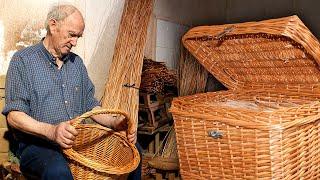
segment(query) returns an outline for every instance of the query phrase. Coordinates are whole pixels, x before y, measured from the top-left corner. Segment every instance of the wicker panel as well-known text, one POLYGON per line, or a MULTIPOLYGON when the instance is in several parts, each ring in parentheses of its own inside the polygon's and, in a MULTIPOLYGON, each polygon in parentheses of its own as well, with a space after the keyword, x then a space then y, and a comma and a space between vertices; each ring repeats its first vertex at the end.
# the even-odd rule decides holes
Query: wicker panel
POLYGON ((171 111, 174 117, 181 172, 183 179, 306 179, 319 179, 320 173, 319 156, 320 144, 320 91, 319 87, 320 79, 320 44, 297 16, 263 21, 213 26, 204 26, 191 29, 183 38, 183 44, 197 59, 204 67, 226 86, 231 90, 228 91, 195 95, 176 98, 172 104, 171 111))
POLYGON ((81 123, 92 115, 101 114, 122 114, 128 117, 127 115, 121 112, 102 109, 98 110, 94 110, 86 113, 79 117, 74 124, 73 124, 78 132, 76 139, 72 148, 64 150, 65 155, 69 160, 69 165, 75 179, 81 180, 90 179, 118 179, 126 176, 125 174, 130 172, 137 168, 140 161, 139 153, 135 146, 128 142, 127 138, 119 133, 98 124, 85 124, 81 123))
POLYGON ((297 16, 292 16, 284 18, 269 20, 258 22, 242 23, 238 24, 196 27, 190 30, 183 38, 183 44, 198 60, 203 66, 227 87, 231 89, 244 88, 276 87, 303 88, 313 88, 318 86, 320 81, 320 73, 318 67, 320 63, 320 47, 319 43, 297 16))
POLYGON ((264 89, 262 90, 236 91, 229 91, 201 94, 177 98, 173 102, 171 110, 174 116, 181 173, 184 179, 262 179, 319 179, 320 173, 320 140, 318 136, 320 132, 320 92, 298 92, 281 89, 264 89))

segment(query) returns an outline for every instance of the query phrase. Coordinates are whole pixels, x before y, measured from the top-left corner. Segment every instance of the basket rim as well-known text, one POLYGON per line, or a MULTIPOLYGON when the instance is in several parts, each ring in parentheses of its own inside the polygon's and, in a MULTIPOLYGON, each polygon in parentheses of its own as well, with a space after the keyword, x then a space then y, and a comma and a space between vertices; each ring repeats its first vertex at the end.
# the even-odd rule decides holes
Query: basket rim
POLYGON ((63 153, 67 156, 67 158, 80 164, 86 167, 88 167, 96 171, 104 173, 119 175, 128 173, 132 171, 137 168, 140 162, 140 156, 138 151, 134 144, 130 143, 126 137, 120 133, 116 132, 109 128, 103 126, 99 124, 80 124, 81 121, 93 115, 101 114, 105 113, 110 114, 121 114, 125 116, 128 120, 128 115, 124 112, 118 110, 108 109, 100 108, 102 109, 95 109, 85 113, 78 117, 77 117, 75 121, 72 125, 76 128, 95 128, 101 130, 106 131, 111 134, 109 135, 114 135, 119 138, 129 146, 132 150, 134 158, 133 159, 132 165, 130 167, 126 166, 122 168, 116 168, 112 166, 109 166, 99 163, 87 158, 84 156, 80 154, 72 148, 67 149, 63 149, 63 153))
MULTIPOLYGON (((214 106, 214 112, 210 109, 208 109, 208 104, 199 104, 196 102, 190 101, 190 98, 205 96, 211 97, 213 98, 220 95, 227 95, 232 93, 239 92, 245 94, 248 92, 252 92, 256 93, 263 92, 267 89, 255 89, 253 90, 243 90, 239 91, 237 90, 233 91, 231 90, 211 92, 197 94, 193 95, 178 97, 173 99, 172 104, 170 111, 173 115, 175 120, 179 118, 185 118, 186 122, 190 118, 200 119, 214 122, 218 122, 233 126, 249 128, 249 129, 272 130, 282 130, 287 129, 294 126, 299 126, 314 122, 320 119, 320 114, 318 113, 309 115, 305 117, 295 117, 295 120, 286 119, 286 117, 291 116, 294 111, 294 113, 303 112, 308 112, 307 110, 311 108, 320 109, 320 101, 314 101, 307 104, 301 105, 294 107, 283 107, 279 109, 270 112, 266 112, 256 111, 248 109, 242 108, 238 108, 222 107, 219 105, 214 106), (217 111, 224 115, 228 114, 232 116, 229 117, 223 117, 216 115, 217 111), (191 108, 187 108, 190 106, 191 108)), ((290 93, 298 94, 299 92, 295 91, 274 89, 268 89, 271 93, 273 92, 290 93)), ((306 93, 313 94, 312 92, 304 92, 306 93)))

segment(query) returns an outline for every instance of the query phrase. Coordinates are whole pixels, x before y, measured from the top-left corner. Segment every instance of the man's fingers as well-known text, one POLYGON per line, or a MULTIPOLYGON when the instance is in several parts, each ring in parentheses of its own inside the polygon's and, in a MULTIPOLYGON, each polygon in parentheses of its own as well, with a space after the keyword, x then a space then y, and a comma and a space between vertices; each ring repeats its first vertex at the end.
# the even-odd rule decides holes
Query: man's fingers
POLYGON ((72 140, 75 140, 75 136, 67 131, 66 131, 64 135, 63 134, 64 138, 74 141, 72 140))
POLYGON ((127 137, 129 141, 130 142, 134 144, 136 143, 136 140, 137 136, 136 132, 132 134, 128 133, 127 137))
POLYGON ((75 138, 75 137, 78 133, 75 128, 71 125, 70 126, 70 122, 63 122, 56 126, 55 131, 54 141, 58 143, 62 148, 71 148, 74 142, 75 138))
POLYGON ((62 148, 67 149, 71 148, 72 146, 73 145, 69 145, 62 142, 59 143, 62 148))
POLYGON ((68 124, 65 129, 70 133, 75 136, 79 135, 78 134, 78 133, 74 127, 68 124))
POLYGON ((136 142, 136 137, 131 137, 133 138, 128 138, 129 142, 131 142, 133 144, 137 143, 136 142))
POLYGON ((65 137, 63 137, 62 140, 63 143, 67 145, 73 145, 74 141, 69 139, 65 137))
POLYGON ((134 138, 135 137, 135 133, 133 134, 129 134, 128 132, 128 138, 134 138))

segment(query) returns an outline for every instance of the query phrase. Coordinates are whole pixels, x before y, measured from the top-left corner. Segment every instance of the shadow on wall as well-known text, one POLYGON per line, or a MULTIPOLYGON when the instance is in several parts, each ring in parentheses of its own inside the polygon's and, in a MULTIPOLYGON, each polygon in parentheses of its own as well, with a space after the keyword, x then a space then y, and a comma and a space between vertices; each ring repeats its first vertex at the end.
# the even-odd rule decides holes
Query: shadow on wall
POLYGON ((105 85, 108 75, 114 52, 115 44, 120 23, 124 4, 124 0, 123 3, 115 8, 112 8, 112 11, 105 15, 109 17, 107 17, 104 23, 101 34, 98 34, 99 38, 95 45, 94 51, 87 66, 88 72, 91 79, 94 83, 96 92, 95 96, 99 101, 103 94, 105 85))

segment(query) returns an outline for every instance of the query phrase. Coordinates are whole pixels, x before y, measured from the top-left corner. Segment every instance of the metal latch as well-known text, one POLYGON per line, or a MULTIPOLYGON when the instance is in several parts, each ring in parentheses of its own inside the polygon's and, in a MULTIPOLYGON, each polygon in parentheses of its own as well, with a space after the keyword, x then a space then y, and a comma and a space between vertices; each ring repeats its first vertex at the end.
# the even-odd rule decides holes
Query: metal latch
POLYGON ((227 27, 220 33, 214 36, 215 39, 219 39, 224 37, 225 36, 229 33, 233 31, 235 28, 235 26, 233 25, 228 27, 227 27))
POLYGON ((223 133, 216 130, 211 130, 213 131, 208 131, 208 136, 212 137, 216 139, 222 138, 223 137, 223 133))

